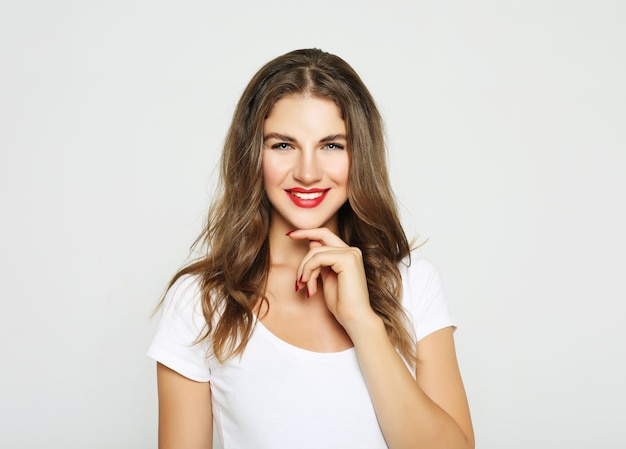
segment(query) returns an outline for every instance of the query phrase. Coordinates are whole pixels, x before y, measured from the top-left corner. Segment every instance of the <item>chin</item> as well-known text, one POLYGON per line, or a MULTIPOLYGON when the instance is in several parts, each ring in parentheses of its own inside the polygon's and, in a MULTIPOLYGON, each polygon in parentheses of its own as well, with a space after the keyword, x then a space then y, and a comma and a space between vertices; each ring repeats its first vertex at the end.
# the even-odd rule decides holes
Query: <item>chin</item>
POLYGON ((274 208, 272 211, 272 220, 274 224, 282 228, 307 230, 325 227, 335 231, 338 226, 337 213, 333 214, 328 211, 321 213, 321 211, 305 210, 300 211, 286 210, 282 214, 280 210, 274 208))
POLYGON ((324 228, 328 228, 332 230, 337 230, 338 226, 337 221, 329 220, 327 221, 319 222, 312 222, 300 223, 297 229, 307 230, 311 229, 324 228))

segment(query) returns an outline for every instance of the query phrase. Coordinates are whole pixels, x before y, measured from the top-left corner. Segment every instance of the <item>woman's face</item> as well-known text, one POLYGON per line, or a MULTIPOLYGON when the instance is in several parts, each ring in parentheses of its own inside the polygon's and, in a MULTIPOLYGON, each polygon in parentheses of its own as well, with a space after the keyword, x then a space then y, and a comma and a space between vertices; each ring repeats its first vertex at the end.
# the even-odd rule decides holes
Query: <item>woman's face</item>
POLYGON ((337 233, 337 211, 348 199, 348 176, 350 163, 348 154, 346 126, 338 108, 332 100, 298 94, 284 97, 274 105, 264 123, 263 130, 264 143, 262 160, 265 191, 272 207, 272 227, 279 227, 285 232, 295 229, 311 229, 325 226, 337 233))

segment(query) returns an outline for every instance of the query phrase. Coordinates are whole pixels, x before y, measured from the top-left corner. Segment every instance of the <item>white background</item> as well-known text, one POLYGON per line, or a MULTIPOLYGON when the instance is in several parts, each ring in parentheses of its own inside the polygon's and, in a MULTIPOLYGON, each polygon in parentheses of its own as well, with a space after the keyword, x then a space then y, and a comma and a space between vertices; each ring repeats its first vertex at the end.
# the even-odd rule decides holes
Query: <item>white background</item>
POLYGON ((626 359, 623 303, 626 298, 626 32, 626 4, 621 1, 487 1, 327 1, 211 2, 112 0, 106 1, 1 1, 0 14, 0 448, 156 448, 156 396, 154 363, 144 355, 157 322, 149 317, 168 279, 186 259, 188 248, 200 230, 210 198, 216 160, 236 101, 252 74, 269 59, 296 48, 318 47, 344 57, 361 75, 377 100, 386 121, 392 174, 408 233, 428 242, 422 250, 440 268, 452 312, 458 322, 457 347, 473 414, 478 448, 626 448, 626 359))

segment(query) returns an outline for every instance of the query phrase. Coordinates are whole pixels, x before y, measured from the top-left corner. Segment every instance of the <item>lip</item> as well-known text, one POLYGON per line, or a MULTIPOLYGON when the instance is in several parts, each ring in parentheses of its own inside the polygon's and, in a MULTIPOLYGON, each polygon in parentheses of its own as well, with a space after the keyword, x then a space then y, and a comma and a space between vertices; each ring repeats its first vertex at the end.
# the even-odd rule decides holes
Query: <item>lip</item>
POLYGON ((295 187, 290 189, 286 189, 285 192, 287 195, 295 205, 301 208, 314 208, 320 205, 323 201, 330 190, 331 189, 319 189, 321 188, 306 189, 298 187, 295 187), (294 193, 309 195, 315 195, 315 198, 305 198, 299 197, 293 194, 294 193), (314 194, 320 194, 319 196, 314 194))

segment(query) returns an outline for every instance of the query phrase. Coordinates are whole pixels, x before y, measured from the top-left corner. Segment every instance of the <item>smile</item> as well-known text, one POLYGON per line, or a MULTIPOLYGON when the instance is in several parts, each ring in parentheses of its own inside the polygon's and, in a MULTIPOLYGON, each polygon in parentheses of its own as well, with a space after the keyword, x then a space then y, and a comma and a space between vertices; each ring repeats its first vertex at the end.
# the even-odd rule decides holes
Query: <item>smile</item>
POLYGON ((303 208, 313 208, 318 206, 323 201, 330 189, 317 189, 307 190, 298 188, 298 189, 289 190, 285 190, 289 197, 296 206, 303 208))
POLYGON ((324 193, 323 191, 310 193, 296 192, 291 191, 290 194, 299 198, 307 200, 314 199, 321 197, 324 193))

